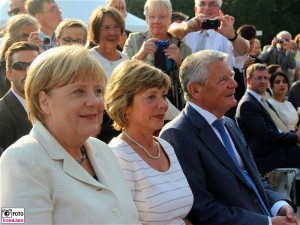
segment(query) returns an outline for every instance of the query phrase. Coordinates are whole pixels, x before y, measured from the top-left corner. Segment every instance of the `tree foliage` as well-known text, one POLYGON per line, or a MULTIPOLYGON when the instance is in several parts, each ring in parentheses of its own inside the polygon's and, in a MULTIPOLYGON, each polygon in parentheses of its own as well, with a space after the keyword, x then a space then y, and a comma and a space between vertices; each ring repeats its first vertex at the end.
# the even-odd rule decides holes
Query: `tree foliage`
MULTIPOLYGON (((222 9, 224 13, 235 17, 235 29, 244 24, 252 24, 256 26, 257 30, 261 30, 263 32, 263 36, 257 37, 262 41, 263 45, 270 44, 274 36, 279 32, 283 30, 289 31, 294 36, 300 33, 300 0, 290 0, 286 1, 280 0, 251 0, 253 1, 245 0, 223 0, 223 4, 222 9)), ((192 18, 194 15, 194 0, 171 0, 173 9, 173 11, 180 11, 187 14, 192 18)), ((127 0, 128 11, 144 19, 143 10, 145 0, 127 0)))

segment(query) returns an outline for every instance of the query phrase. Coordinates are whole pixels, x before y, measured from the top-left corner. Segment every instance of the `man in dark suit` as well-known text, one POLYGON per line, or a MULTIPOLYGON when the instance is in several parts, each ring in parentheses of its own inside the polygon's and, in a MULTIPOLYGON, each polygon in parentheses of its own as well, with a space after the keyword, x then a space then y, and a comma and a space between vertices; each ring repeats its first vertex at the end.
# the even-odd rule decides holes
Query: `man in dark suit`
POLYGON ((174 147, 176 154, 189 183, 194 195, 194 204, 187 217, 192 224, 219 225, 231 224, 240 225, 250 225, 257 224, 261 225, 276 224, 296 224, 298 221, 293 209, 294 204, 286 201, 282 195, 271 190, 266 182, 262 182, 248 146, 235 122, 224 115, 227 110, 237 104, 234 95, 237 84, 233 78, 233 73, 225 62, 226 54, 217 51, 205 50, 188 56, 183 62, 180 69, 180 78, 187 103, 185 109, 172 121, 165 126, 159 135, 174 147), (216 125, 221 125, 222 129, 216 125))
POLYGON ((32 61, 38 56, 39 52, 39 48, 37 45, 27 42, 19 42, 12 45, 8 50, 6 54, 7 69, 6 74, 11 83, 11 88, 8 92, 4 97, 0 99, 0 145, 4 150, 16 141, 21 137, 29 133, 32 127, 32 126, 27 117, 27 112, 25 101, 24 84, 27 73, 28 68, 32 61))
POLYGON ((282 167, 288 168, 291 167, 300 168, 300 146, 297 145, 300 139, 300 128, 295 132, 281 127, 276 120, 280 120, 274 108, 267 101, 268 108, 264 105, 263 100, 264 95, 269 83, 269 78, 268 71, 265 65, 261 64, 252 64, 247 70, 247 82, 248 90, 238 104, 236 116, 239 126, 243 133, 252 152, 258 168, 261 173, 266 173, 277 168, 282 167), (267 110, 273 110, 273 113, 269 111, 267 110))

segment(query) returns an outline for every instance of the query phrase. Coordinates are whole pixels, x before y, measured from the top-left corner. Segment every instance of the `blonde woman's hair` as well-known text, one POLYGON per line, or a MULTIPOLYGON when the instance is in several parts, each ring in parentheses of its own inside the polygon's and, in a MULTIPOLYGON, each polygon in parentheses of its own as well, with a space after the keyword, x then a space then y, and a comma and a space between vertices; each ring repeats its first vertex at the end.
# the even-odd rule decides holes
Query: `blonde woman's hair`
POLYGON ((169 0, 147 0, 144 6, 144 14, 146 18, 149 14, 150 11, 162 11, 167 9, 168 17, 169 15, 171 20, 172 12, 172 8, 171 1, 169 0))
POLYGON ((62 46, 51 49, 44 52, 35 59, 29 68, 25 84, 25 95, 29 118, 32 123, 37 120, 44 122, 44 117, 45 115, 39 104, 39 94, 42 90, 47 94, 55 88, 61 87, 79 80, 98 80, 101 88, 105 89, 106 81, 107 78, 103 69, 100 65, 84 46, 71 45, 70 46, 62 46))
POLYGON ((110 117, 114 120, 113 125, 116 130, 120 130, 128 126, 128 121, 125 114, 127 109, 133 104, 133 101, 136 94, 145 92, 147 89, 155 87, 160 88, 164 88, 168 90, 170 86, 170 80, 167 74, 156 68, 152 66, 141 61, 133 60, 126 60, 118 65, 113 72, 108 83, 105 95, 105 107, 107 112, 110 117))

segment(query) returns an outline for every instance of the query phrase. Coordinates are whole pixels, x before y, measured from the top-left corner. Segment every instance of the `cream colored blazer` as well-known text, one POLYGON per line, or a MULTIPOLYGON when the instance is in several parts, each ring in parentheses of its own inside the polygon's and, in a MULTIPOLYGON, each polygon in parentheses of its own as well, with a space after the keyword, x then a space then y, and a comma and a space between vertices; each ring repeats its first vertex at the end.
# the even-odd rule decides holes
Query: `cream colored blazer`
POLYGON ((42 124, 37 121, 29 135, 23 137, 7 149, 2 156, 0 160, 1 176, 1 195, 0 203, 1 207, 11 208, 15 207, 20 208, 25 208, 25 224, 139 224, 137 211, 134 204, 126 181, 117 160, 114 155, 106 144, 94 138, 89 138, 84 145, 91 163, 99 181, 96 180, 82 168, 54 138, 42 124))

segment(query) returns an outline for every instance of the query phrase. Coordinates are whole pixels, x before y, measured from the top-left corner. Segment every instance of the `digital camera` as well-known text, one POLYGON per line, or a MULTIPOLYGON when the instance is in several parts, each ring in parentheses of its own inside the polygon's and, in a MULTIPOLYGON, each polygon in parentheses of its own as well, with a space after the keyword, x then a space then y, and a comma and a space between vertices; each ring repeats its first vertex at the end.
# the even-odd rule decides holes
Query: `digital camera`
POLYGON ((201 27, 201 29, 207 29, 205 30, 212 29, 218 29, 218 28, 220 25, 220 20, 218 19, 210 19, 206 18, 204 19, 203 19, 201 27))
POLYGON ((169 41, 167 40, 161 40, 156 42, 155 43, 156 47, 157 46, 158 51, 163 51, 163 50, 168 48, 169 46, 169 41))
POLYGON ((285 40, 280 38, 278 38, 278 43, 283 44, 285 43, 285 40))

